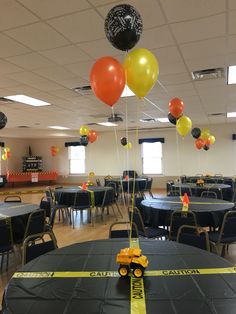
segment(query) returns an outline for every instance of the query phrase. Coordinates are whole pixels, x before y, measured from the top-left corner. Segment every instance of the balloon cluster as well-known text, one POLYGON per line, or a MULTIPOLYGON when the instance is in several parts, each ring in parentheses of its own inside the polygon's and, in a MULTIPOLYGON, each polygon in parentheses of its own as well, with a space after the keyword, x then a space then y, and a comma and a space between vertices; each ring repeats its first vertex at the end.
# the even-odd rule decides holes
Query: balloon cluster
POLYGON ((55 157, 59 152, 60 148, 59 150, 59 147, 53 146, 50 147, 51 155, 51 156, 55 157))
POLYGON ((189 133, 192 127, 192 122, 190 118, 184 115, 183 114, 184 106, 185 106, 183 101, 181 99, 177 98, 173 98, 169 103, 169 109, 168 118, 169 122, 175 125, 176 125, 177 132, 182 136, 184 137, 185 136, 189 133))
MULTIPOLYGON (((92 89, 97 98, 106 104, 112 107, 119 99, 124 89, 126 82, 130 89, 137 97, 142 98, 151 90, 157 80, 159 72, 158 62, 153 54, 148 50, 144 48, 138 48, 127 54, 124 61, 124 65, 120 64, 115 58, 108 56, 98 59, 93 66, 90 73, 90 81, 92 89)), ((106 36, 110 42, 114 47, 123 51, 127 51, 135 46, 139 40, 142 32, 142 20, 140 15, 135 8, 130 5, 122 4, 114 7, 110 10, 105 20, 105 30, 106 36)))
POLYGON ((98 135, 96 131, 94 130, 89 130, 88 126, 84 125, 83 124, 80 128, 80 142, 82 146, 87 146, 89 142, 92 143, 96 141, 98 137, 98 135))
POLYGON ((0 112, 0 129, 2 129, 6 126, 7 122, 7 119, 6 115, 2 112, 0 112))
POLYGON ((9 149, 9 147, 5 147, 4 150, 4 154, 2 154, 2 160, 6 160, 11 157, 10 147, 9 149))
POLYGON ((203 148, 205 151, 209 150, 210 146, 210 145, 215 143, 215 136, 211 135, 209 129, 205 128, 202 129, 202 130, 199 128, 193 128, 191 132, 192 135, 195 140, 195 147, 199 150, 203 148))
POLYGON ((129 143, 126 137, 122 137, 120 141, 121 141, 122 146, 123 146, 128 149, 131 149, 132 148, 132 144, 130 141, 129 143))

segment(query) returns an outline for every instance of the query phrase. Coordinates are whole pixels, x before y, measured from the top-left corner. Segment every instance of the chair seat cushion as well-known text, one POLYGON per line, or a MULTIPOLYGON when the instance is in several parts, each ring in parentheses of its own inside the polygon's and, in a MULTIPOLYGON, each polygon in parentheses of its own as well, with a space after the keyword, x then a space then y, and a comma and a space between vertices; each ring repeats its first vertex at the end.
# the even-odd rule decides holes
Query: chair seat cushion
MULTIPOLYGON (((146 234, 146 236, 149 238, 154 238, 163 237, 168 235, 168 231, 164 229, 160 228, 149 227, 145 228, 146 234)), ((145 234, 142 235, 140 232, 140 235, 145 236, 145 234)))
MULTIPOLYGON (((209 234, 209 240, 212 242, 216 243, 218 240, 219 236, 219 232, 211 232, 207 233, 209 234)), ((228 244, 231 243, 236 242, 236 237, 229 237, 225 238, 223 236, 220 243, 224 243, 228 244)))

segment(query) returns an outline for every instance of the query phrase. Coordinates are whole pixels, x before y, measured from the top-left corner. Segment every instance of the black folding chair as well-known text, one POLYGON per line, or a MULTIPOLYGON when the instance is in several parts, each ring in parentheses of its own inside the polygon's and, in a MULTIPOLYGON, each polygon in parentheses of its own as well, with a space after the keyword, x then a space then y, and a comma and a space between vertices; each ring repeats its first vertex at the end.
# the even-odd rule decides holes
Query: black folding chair
POLYGON ((210 242, 215 248, 217 254, 220 255, 219 247, 222 246, 221 255, 223 258, 225 255, 226 248, 228 248, 230 244, 236 243, 236 212, 235 210, 233 211, 229 211, 225 213, 221 227, 218 231, 209 231, 208 233, 210 242))
POLYGON ((33 235, 29 236, 24 240, 23 244, 23 248, 22 265, 23 265, 36 258, 42 255, 58 248, 57 243, 55 236, 52 232, 42 232, 44 233, 40 233, 33 235), (45 240, 45 236, 51 237, 50 238, 50 240, 45 240), (35 241, 35 237, 41 240, 42 242, 35 241))
POLYGON ((200 197, 204 197, 209 198, 217 199, 217 193, 216 192, 207 190, 208 191, 202 191, 200 197))
POLYGON ((1 266, 1 271, 2 273, 4 258, 6 253, 7 258, 6 263, 6 271, 8 270, 9 258, 9 254, 10 252, 14 252, 13 245, 13 240, 11 223, 11 219, 9 218, 2 218, 4 219, 0 219, 0 246, 1 266))
POLYGON ((162 228, 149 226, 145 226, 143 221, 142 216, 138 208, 136 207, 129 207, 129 218, 131 222, 134 222, 138 229, 139 236, 147 238, 167 238, 168 236, 168 232, 167 230, 162 228))
POLYGON ((204 250, 210 251, 210 244, 208 234, 206 230, 200 227, 193 226, 189 225, 182 225, 178 230, 177 237, 176 241, 180 243, 181 243, 192 246, 197 247, 204 250))
POLYGON ((91 201, 91 197, 89 192, 85 190, 75 193, 74 200, 74 205, 70 206, 70 214, 72 223, 72 227, 74 228, 75 220, 74 213, 80 212, 80 216, 81 222, 83 217, 82 218, 83 211, 87 210, 88 212, 89 218, 91 221, 92 225, 93 225, 92 206, 91 201))
MULTIPOLYGON (((131 226, 129 221, 123 221, 121 222, 116 222, 112 224, 111 225, 109 228, 109 238, 130 238, 131 226), (126 228, 121 229, 121 227, 125 226, 126 228)), ((132 231, 131 238, 138 238, 139 236, 137 227, 133 222, 132 227, 132 231)))
POLYGON ((171 215, 170 227, 169 236, 169 240, 177 241, 176 240, 179 228, 183 225, 189 225, 197 227, 197 221, 195 213, 194 213, 190 211, 185 212, 181 210, 175 210, 171 215))

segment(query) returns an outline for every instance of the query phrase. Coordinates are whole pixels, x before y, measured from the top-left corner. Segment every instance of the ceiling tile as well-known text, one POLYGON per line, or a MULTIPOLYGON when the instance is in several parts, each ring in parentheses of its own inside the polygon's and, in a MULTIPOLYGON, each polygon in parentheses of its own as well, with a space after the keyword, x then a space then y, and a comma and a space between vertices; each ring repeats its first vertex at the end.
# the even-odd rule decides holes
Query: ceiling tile
POLYGON ((48 79, 52 80, 56 80, 57 78, 64 79, 68 79, 74 77, 74 74, 66 69, 62 67, 56 66, 52 66, 54 67, 49 67, 38 69, 35 72, 35 74, 38 74, 48 79))
POLYGON ((137 48, 140 47, 144 47, 147 49, 154 49, 162 47, 170 46, 174 45, 174 41, 170 31, 168 27, 166 26, 161 26, 161 27, 145 30, 136 46, 137 48))
POLYGON ((25 45, 35 50, 41 50, 55 48, 61 46, 66 45, 69 43, 63 36, 58 33, 52 28, 46 24, 41 22, 30 25, 21 27, 20 27, 16 29, 7 31, 5 33, 11 37, 19 41, 25 45))
POLYGON ((229 14, 229 34, 236 34, 236 10, 232 11, 230 11, 229 14))
POLYGON ((55 65, 54 63, 50 61, 46 58, 35 52, 27 54, 12 57, 8 58, 6 58, 8 61, 13 63, 25 69, 26 70, 31 70, 43 67, 51 66, 55 65))
POLYGON ((7 88, 13 86, 15 86, 19 84, 19 82, 15 81, 15 80, 4 77, 0 77, 0 88, 7 88))
MULTIPOLYGON (((143 28, 146 29, 165 24, 165 19, 158 3, 156 0, 148 0, 148 6, 146 1, 140 0, 129 0, 129 4, 133 6, 139 13, 141 16, 143 23, 143 28)), ((113 3, 106 6, 101 7, 97 8, 99 12, 103 15, 104 18, 106 18, 108 13, 116 4, 113 3)), ((122 0, 117 3, 118 4, 127 4, 127 1, 123 0, 122 0)))
POLYGON ((51 18, 57 16, 63 15, 74 12, 74 11, 78 11, 87 9, 91 7, 87 0, 82 0, 50 0, 51 1, 45 0, 17 0, 21 3, 26 7, 42 18, 45 19, 51 18))
POLYGON ((162 74, 162 75, 173 74, 179 73, 183 73, 187 71, 187 69, 184 63, 183 62, 179 62, 177 63, 170 63, 159 65, 159 69, 162 74))
POLYGON ((221 13, 225 11, 225 0, 206 0, 208 1, 202 0, 180 0, 176 1, 170 0, 160 0, 166 16, 167 16, 168 22, 172 23, 175 22, 194 19, 215 15, 221 13))
POLYGON ((0 73, 1 75, 4 74, 19 72, 21 72, 23 69, 7 61, 1 60, 0 61, 0 73))
POLYGON ((190 42, 207 39, 209 38, 220 37, 225 35, 225 14, 221 14, 209 17, 190 21, 171 24, 171 28, 174 35, 178 43, 183 43, 190 42))
POLYGON ((226 65, 227 57, 222 55, 222 56, 211 57, 196 59, 190 60, 186 60, 186 63, 190 72, 195 71, 202 70, 215 68, 222 67, 224 68, 226 65))
POLYGON ((1 0, 0 21, 0 31, 4 30, 17 27, 23 25, 32 23, 38 21, 38 18, 14 0, 1 0))
POLYGON ((30 50, 16 41, 0 33, 0 43, 1 41, 0 50, 0 57, 8 57, 26 53, 30 51, 30 50))
POLYGON ((236 10, 236 4, 235 0, 228 0, 229 4, 229 9, 234 10, 236 10))
POLYGON ((115 56, 122 53, 124 54, 123 52, 113 47, 109 41, 107 40, 109 39, 99 39, 101 40, 92 41, 80 44, 78 44, 78 47, 80 47, 90 56, 96 59, 106 56, 115 56))
POLYGON ((67 65, 65 67, 72 72, 77 75, 89 81, 89 78, 92 67, 94 62, 92 61, 88 61, 90 62, 84 62, 78 63, 67 65))
POLYGON ((152 52, 156 57, 159 63, 160 67, 164 64, 175 63, 182 62, 182 58, 177 47, 175 46, 169 46, 171 47, 166 47, 157 49, 153 49, 152 52))
POLYGON ((53 19, 47 22, 51 25, 58 31, 74 43, 85 42, 92 40, 99 39, 105 37, 104 28, 104 22, 102 18, 98 14, 95 10, 85 10, 87 11, 80 12, 62 17, 53 19))
POLYGON ((40 52, 42 53, 42 54, 51 60, 61 65, 79 62, 82 61, 86 61, 90 59, 92 59, 78 47, 70 45, 71 46, 67 46, 49 50, 40 52))

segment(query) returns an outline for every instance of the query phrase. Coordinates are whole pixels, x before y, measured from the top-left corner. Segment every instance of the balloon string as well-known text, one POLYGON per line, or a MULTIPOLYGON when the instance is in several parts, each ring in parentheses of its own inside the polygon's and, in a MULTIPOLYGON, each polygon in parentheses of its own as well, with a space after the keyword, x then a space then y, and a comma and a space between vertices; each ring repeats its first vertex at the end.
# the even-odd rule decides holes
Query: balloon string
POLYGON ((178 172, 179 172, 177 176, 179 177, 179 181, 180 185, 179 190, 180 188, 180 195, 182 195, 181 179, 181 174, 180 176, 182 169, 182 168, 180 160, 180 154, 179 143, 179 139, 177 131, 177 128, 176 131, 176 140, 177 154, 178 168, 178 172))

